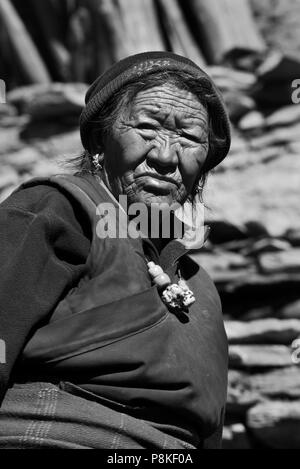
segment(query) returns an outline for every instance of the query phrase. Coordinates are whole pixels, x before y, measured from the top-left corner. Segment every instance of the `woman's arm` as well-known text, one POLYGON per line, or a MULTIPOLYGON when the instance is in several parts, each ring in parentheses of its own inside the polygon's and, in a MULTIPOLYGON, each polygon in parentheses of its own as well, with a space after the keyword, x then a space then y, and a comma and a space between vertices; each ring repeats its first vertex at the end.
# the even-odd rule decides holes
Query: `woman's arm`
POLYGON ((4 396, 12 369, 33 328, 41 321, 46 319, 66 292, 77 282, 84 272, 86 259, 90 245, 88 234, 89 228, 80 210, 57 189, 47 186, 40 185, 28 188, 14 194, 0 205, 0 339, 5 340, 6 350, 6 363, 0 363, 0 405, 4 396))

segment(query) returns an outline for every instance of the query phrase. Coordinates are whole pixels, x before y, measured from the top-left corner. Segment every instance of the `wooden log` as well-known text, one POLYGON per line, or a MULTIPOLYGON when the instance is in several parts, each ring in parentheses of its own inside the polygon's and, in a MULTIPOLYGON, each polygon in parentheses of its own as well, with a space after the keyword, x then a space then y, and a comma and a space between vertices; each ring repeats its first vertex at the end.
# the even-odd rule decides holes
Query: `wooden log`
POLYGON ((261 53, 265 51, 266 46, 254 22, 248 0, 186 0, 188 6, 195 16, 195 20, 203 37, 204 41, 203 48, 205 47, 209 61, 216 64, 224 62, 228 58, 242 54, 255 53, 261 53))
POLYGON ((62 81, 70 81, 71 77, 70 70, 71 57, 69 52, 63 43, 60 27, 63 25, 60 25, 51 1, 45 0, 42 2, 39 0, 30 0, 33 11, 35 13, 39 26, 39 30, 41 35, 41 39, 49 53, 50 60, 52 66, 54 79, 62 81))
POLYGON ((0 5, 0 17, 6 30, 15 55, 16 56, 11 59, 16 61, 20 67, 24 76, 29 83, 49 83, 51 79, 44 63, 34 43, 10 0, 1 0, 0 5))
POLYGON ((195 39, 194 38, 186 22, 179 4, 177 0, 157 0, 162 13, 162 19, 168 39, 172 48, 172 51, 176 53, 187 57, 192 60, 201 67, 204 67, 206 62, 195 39))
POLYGON ((94 45, 95 71, 95 78, 102 73, 113 64, 113 63, 126 54, 126 39, 123 35, 123 27, 118 9, 115 4, 116 3, 109 0, 87 0, 86 5, 89 11, 92 21, 92 34, 94 45))
MULTIPOLYGON (((123 26, 123 31, 122 44, 125 38, 127 46, 126 54, 134 54, 151 50, 165 50, 165 46, 161 30, 160 29, 156 12, 154 0, 125 0, 117 0, 120 15, 123 26)), ((117 58, 122 58, 124 53, 121 52, 121 56, 117 58)))
POLYGON ((160 30, 153 0, 128 0, 125 2, 121 0, 117 0, 113 2, 110 0, 87 0, 87 5, 91 13, 93 20, 93 35, 95 42, 97 62, 97 74, 101 73, 109 67, 113 63, 129 55, 151 50, 164 50, 165 46, 161 31, 160 30))
POLYGON ((94 44, 93 33, 92 35, 93 22, 89 10, 85 7, 79 7, 70 15, 69 22, 69 28, 67 38, 68 45, 71 52, 71 65, 70 63, 72 79, 79 82, 88 82, 88 76, 92 74, 94 77, 97 73, 97 67, 95 61, 95 57, 97 57, 97 51, 94 44))

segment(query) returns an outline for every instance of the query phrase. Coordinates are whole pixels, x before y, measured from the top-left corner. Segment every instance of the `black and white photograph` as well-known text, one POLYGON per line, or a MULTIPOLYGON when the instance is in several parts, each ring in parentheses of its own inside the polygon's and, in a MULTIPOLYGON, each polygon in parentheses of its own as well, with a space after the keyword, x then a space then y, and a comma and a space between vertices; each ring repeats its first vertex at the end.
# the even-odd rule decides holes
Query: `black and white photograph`
POLYGON ((200 465, 200 450, 255 450, 300 449, 300 0, 0 0, 0 449, 101 449, 101 464, 141 467, 174 463, 200 465))

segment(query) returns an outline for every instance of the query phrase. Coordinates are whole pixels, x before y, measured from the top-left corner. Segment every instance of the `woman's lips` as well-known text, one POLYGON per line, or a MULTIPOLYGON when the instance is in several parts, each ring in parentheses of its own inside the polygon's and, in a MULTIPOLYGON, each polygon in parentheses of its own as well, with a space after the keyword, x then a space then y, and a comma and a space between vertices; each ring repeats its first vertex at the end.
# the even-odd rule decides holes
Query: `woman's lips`
POLYGON ((174 190, 174 186, 178 186, 178 183, 174 180, 172 178, 153 175, 147 174, 143 174, 138 176, 138 185, 143 187, 143 189, 152 190, 156 191, 154 192, 168 193, 173 190, 174 190))

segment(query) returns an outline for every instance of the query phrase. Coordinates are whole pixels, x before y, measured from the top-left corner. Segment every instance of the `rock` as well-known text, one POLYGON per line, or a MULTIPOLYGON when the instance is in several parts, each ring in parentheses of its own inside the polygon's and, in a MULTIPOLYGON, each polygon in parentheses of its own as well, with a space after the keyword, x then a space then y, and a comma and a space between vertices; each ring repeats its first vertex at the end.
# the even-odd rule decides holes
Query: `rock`
POLYGON ((13 185, 18 184, 19 178, 17 173, 12 167, 8 166, 1 166, 0 179, 0 191, 7 188, 9 186, 13 185))
POLYGON ((285 233, 284 237, 289 241, 291 245, 296 247, 300 247, 300 229, 295 228, 291 228, 285 233))
POLYGON ((220 90, 224 91, 227 89, 231 90, 234 89, 241 91, 246 91, 250 89, 257 81, 256 77, 254 73, 238 70, 232 68, 213 65, 207 67, 209 75, 211 76, 220 90))
POLYGON ((260 393, 252 389, 250 384, 246 380, 247 375, 238 371, 230 369, 228 373, 228 387, 227 394, 226 413, 231 415, 232 414, 245 415, 246 411, 254 405, 262 400, 260 393))
POLYGON ((7 93, 7 102, 13 105, 18 109, 20 113, 24 113, 26 105, 34 98, 34 96, 44 92, 45 90, 49 89, 49 85, 45 84, 34 84, 36 85, 31 85, 19 87, 12 90, 7 93))
POLYGON ((6 164, 9 164, 19 172, 23 172, 30 171, 34 164, 36 164, 42 157, 40 153, 35 148, 31 147, 24 147, 18 151, 9 154, 3 158, 6 164))
POLYGON ((250 429, 255 438, 268 447, 282 449, 300 449, 300 434, 299 430, 300 426, 300 400, 291 402, 285 401, 273 401, 261 403, 250 409, 247 414, 247 418, 246 427, 250 429))
POLYGON ((222 449, 250 449, 251 447, 248 435, 244 424, 240 423, 236 423, 229 426, 224 426, 223 430, 222 439, 222 449))
POLYGON ((20 149, 21 148, 23 144, 20 139, 19 136, 19 128, 15 127, 7 128, 1 128, 0 135, 0 154, 7 154, 10 152, 16 151, 20 149))
POLYGON ((72 115, 79 116, 84 106, 84 100, 87 89, 86 85, 79 83, 54 83, 47 89, 45 89, 43 93, 37 93, 30 102, 28 102, 24 112, 30 115, 32 119, 36 120, 45 119, 51 119, 63 116, 72 115))
POLYGON ((58 159, 62 162, 73 156, 79 156, 83 152, 83 148, 81 143, 80 136, 78 129, 66 132, 56 135, 50 137, 42 140, 32 140, 31 142, 38 150, 49 158, 53 158, 58 159))
POLYGON ((279 239, 273 238, 267 238, 256 241, 250 245, 244 248, 239 252, 243 255, 248 256, 256 256, 261 253, 267 252, 271 252, 286 251, 291 249, 291 244, 287 241, 279 239))
POLYGON ((214 244, 219 244, 228 242, 236 240, 246 239, 247 235, 246 231, 243 226, 238 226, 231 223, 225 220, 215 220, 210 223, 210 227, 211 229, 209 237, 210 241, 214 244))
POLYGON ((242 226, 250 222, 260 223, 271 236, 282 237, 288 229, 300 230, 299 178, 300 170, 300 158, 295 158, 295 154, 285 154, 265 164, 249 165, 237 170, 218 172, 208 179, 204 194, 205 204, 210 208, 204 213, 208 224, 215 220, 223 220, 236 226, 242 226))
POLYGON ((268 343, 277 344, 289 344, 300 335, 300 320, 295 319, 283 320, 270 318, 247 322, 237 321, 225 321, 225 328, 229 342, 233 344, 264 344, 268 343))
POLYGON ((244 387, 250 394, 250 390, 254 395, 258 395, 262 398, 266 397, 280 399, 300 399, 300 369, 297 365, 292 367, 284 368, 264 373, 249 375, 243 375, 240 379, 240 387, 244 387))
POLYGON ((82 83, 50 83, 52 84, 32 85, 18 88, 13 90, 7 94, 7 101, 15 106, 23 113, 29 113, 34 119, 54 118, 68 114, 74 114, 79 115, 84 105, 84 97, 88 86, 82 83))
POLYGON ((265 125, 265 119, 262 113, 256 110, 252 110, 252 111, 246 114, 240 119, 238 123, 238 127, 241 131, 245 132, 252 131, 256 129, 263 129, 265 125))
POLYGON ((0 124, 2 124, 2 119, 5 118, 10 117, 14 117, 17 115, 17 111, 16 107, 10 104, 6 103, 0 105, 0 124))
POLYGON ((289 152, 299 155, 300 155, 300 142, 289 142, 288 147, 289 152))
POLYGON ((300 119, 300 106, 294 105, 296 104, 291 104, 291 105, 283 107, 269 115, 265 120, 266 126, 271 127, 279 126, 279 127, 292 124, 299 121, 300 119))
POLYGON ((295 318, 300 319, 300 299, 293 302, 287 304, 277 311, 277 316, 283 318, 295 318))
POLYGON ((229 363, 232 368, 240 368, 244 369, 255 368, 275 368, 292 366, 293 365, 291 353, 288 347, 281 345, 229 345, 229 363))
POLYGON ((254 100, 248 96, 244 94, 231 90, 223 93, 223 97, 231 120, 232 122, 236 122, 240 120, 244 116, 254 109, 256 105, 254 100))
POLYGON ((34 177, 43 177, 50 176, 55 174, 59 174, 64 172, 62 168, 56 163, 53 161, 43 159, 39 161, 32 167, 31 172, 31 176, 34 177))
MULTIPOLYGON (((238 155, 243 154, 247 152, 248 148, 246 141, 244 138, 242 138, 233 131, 232 133, 232 137, 230 151, 230 155, 236 154, 238 155)), ((225 161, 230 158, 227 158, 224 161, 224 163, 225 161)))
POLYGON ((251 138, 250 143, 251 148, 255 150, 259 150, 263 147, 274 145, 280 145, 289 144, 292 142, 300 142, 300 124, 296 124, 291 126, 285 127, 278 127, 265 133, 262 135, 257 137, 251 138))
POLYGON ((282 148, 275 146, 269 146, 269 147, 258 150, 256 152, 250 151, 242 153, 238 155, 233 155, 230 157, 225 159, 220 168, 216 172, 232 170, 242 169, 252 165, 256 165, 269 162, 283 155, 282 148))
POLYGON ((270 253, 265 253, 258 256, 258 263, 261 270, 264 274, 283 273, 296 272, 300 272, 300 248, 296 248, 285 251, 270 253))
POLYGON ((202 252, 198 254, 191 254, 192 259, 204 268, 212 277, 214 281, 221 282, 226 282, 232 279, 239 278, 243 275, 247 275, 249 272, 249 267, 251 267, 251 262, 244 257, 236 253, 225 251, 219 249, 217 252, 210 253, 206 253, 202 252))

